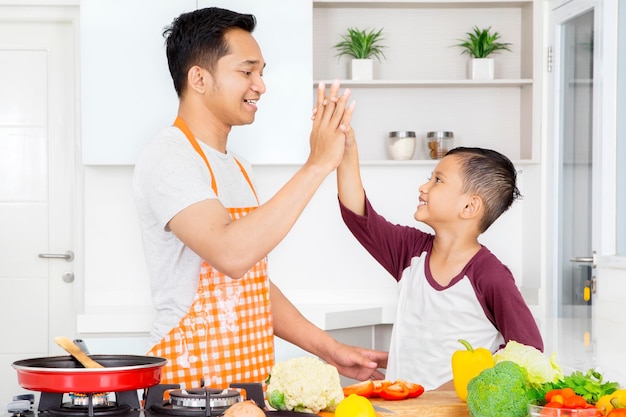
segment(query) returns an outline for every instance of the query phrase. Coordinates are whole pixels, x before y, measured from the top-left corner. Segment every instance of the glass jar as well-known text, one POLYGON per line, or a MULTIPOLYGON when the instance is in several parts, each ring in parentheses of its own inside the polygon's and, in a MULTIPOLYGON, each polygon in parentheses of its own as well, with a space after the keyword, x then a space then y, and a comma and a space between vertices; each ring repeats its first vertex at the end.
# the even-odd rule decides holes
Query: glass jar
POLYGON ((388 134, 389 144, 389 152, 392 159, 397 160, 409 160, 413 158, 415 152, 416 142, 416 135, 414 131, 393 131, 388 134))
POLYGON ((449 150, 453 148, 454 142, 454 136, 453 132, 449 131, 429 131, 426 136, 429 154, 432 159, 441 159, 449 150))

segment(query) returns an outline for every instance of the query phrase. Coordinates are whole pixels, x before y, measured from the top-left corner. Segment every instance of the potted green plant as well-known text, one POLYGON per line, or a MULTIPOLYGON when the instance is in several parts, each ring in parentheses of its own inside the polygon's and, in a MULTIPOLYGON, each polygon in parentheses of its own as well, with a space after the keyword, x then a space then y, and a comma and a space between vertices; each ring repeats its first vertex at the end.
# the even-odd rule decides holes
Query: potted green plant
POLYGON ((383 50, 386 46, 382 45, 383 37, 382 28, 378 30, 373 29, 369 30, 350 27, 345 34, 342 35, 342 41, 334 45, 334 48, 338 50, 338 54, 336 56, 340 57, 345 55, 353 58, 351 62, 351 79, 356 80, 373 79, 373 58, 375 58, 380 62, 385 56, 383 50))
POLYGON ((491 32, 491 27, 485 29, 481 29, 474 25, 473 32, 466 32, 466 39, 459 39, 460 43, 455 45, 462 48, 461 54, 468 54, 472 58, 469 63, 469 74, 471 79, 494 79, 494 60, 489 55, 505 50, 511 52, 511 44, 497 41, 502 37, 497 31, 491 32))

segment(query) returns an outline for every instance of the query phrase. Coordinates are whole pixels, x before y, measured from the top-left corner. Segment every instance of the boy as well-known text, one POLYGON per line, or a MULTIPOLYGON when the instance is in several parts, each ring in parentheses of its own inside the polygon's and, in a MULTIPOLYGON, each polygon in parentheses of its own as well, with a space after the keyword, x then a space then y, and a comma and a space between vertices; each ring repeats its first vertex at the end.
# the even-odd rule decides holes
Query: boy
POLYGON ((360 177, 358 155, 353 130, 349 127, 343 159, 337 170, 338 191, 341 213, 345 223, 357 239, 369 252, 399 283, 399 295, 397 313, 391 340, 386 378, 390 380, 403 379, 421 384, 428 390, 452 387, 451 358, 453 352, 463 348, 458 339, 468 340, 474 348, 485 347, 494 352, 511 339, 543 350, 543 343, 535 322, 518 289, 511 273, 488 249, 479 243, 478 238, 519 196, 515 168, 509 159, 495 151, 477 148, 457 148, 449 151, 437 165, 430 179, 419 188, 419 204, 413 217, 434 229, 434 236, 412 227, 391 224, 374 211, 365 194, 360 177))

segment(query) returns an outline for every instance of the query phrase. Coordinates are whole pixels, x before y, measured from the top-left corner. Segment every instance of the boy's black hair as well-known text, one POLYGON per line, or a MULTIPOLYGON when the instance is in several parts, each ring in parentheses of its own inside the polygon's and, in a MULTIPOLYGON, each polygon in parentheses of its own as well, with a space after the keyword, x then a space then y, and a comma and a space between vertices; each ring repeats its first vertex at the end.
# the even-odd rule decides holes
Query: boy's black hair
POLYGON ((187 73, 192 66, 198 65, 206 69, 212 74, 219 59, 229 53, 229 47, 224 39, 224 35, 229 29, 240 28, 249 32, 253 31, 256 25, 255 15, 239 13, 225 9, 213 7, 196 10, 182 14, 173 21, 171 25, 164 29, 163 34, 165 41, 169 69, 177 95, 181 97, 186 88, 187 73))
POLYGON ((485 208, 483 217, 480 222, 481 233, 487 230, 496 219, 510 207, 515 200, 521 198, 521 194, 516 184, 517 178, 517 171, 509 158, 494 150, 474 147, 457 147, 447 152, 445 156, 454 155, 460 159, 462 166, 461 170, 464 181, 463 191, 468 193, 475 194, 481 197, 485 208))

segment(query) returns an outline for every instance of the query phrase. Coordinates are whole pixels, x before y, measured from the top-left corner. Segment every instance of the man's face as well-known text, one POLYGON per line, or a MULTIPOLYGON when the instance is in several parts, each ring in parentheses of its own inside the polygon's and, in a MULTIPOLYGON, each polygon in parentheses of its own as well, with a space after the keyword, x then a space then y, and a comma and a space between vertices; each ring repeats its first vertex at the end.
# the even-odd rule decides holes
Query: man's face
POLYGON ((257 102, 266 90, 262 77, 265 64, 259 45, 249 32, 238 28, 229 30, 225 35, 225 39, 230 49, 230 54, 224 56, 218 60, 212 79, 214 84, 205 93, 204 103, 207 107, 220 121, 229 126, 251 124, 254 120, 257 107, 257 102))

